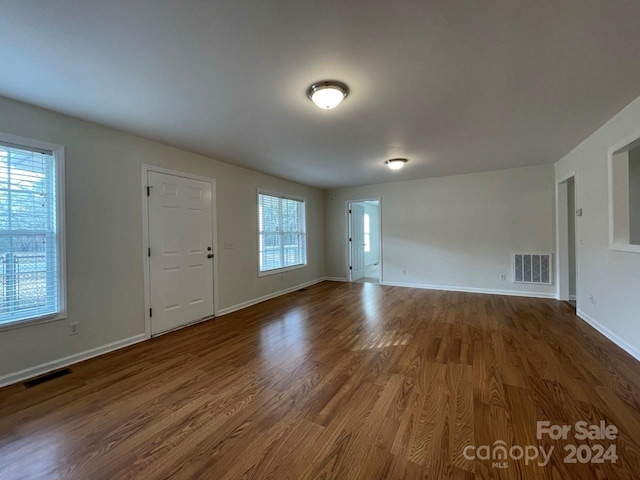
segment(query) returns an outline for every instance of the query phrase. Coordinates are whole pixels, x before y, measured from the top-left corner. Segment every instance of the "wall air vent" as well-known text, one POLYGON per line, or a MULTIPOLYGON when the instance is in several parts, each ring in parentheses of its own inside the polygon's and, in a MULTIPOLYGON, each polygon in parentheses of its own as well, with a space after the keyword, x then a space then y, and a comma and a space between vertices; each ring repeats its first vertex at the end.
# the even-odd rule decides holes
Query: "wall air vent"
POLYGON ((520 283, 535 284, 552 285, 552 272, 553 268, 552 261, 552 254, 546 254, 529 253, 525 254, 513 254, 513 283, 520 283))

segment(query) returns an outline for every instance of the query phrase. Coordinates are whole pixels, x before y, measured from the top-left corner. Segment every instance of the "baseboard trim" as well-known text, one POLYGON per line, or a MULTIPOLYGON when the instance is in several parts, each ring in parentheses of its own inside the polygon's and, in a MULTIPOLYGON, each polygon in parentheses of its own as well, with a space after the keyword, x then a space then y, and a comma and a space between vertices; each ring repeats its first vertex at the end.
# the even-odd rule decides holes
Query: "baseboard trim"
POLYGON ((263 302, 295 291, 325 281, 325 277, 323 277, 301 284, 270 294, 240 303, 227 308, 220 309, 217 316, 219 317, 263 302))
POLYGON ((342 282, 348 282, 348 280, 347 278, 339 277, 326 277, 323 279, 327 281, 342 282))
POLYGON ((555 298, 555 293, 553 292, 548 293, 542 292, 531 292, 508 290, 486 289, 482 288, 434 285, 393 282, 385 281, 380 283, 381 285, 402 287, 434 290, 458 292, 488 294, 495 295, 514 296, 536 298, 555 298))
POLYGON ((9 385, 23 381, 27 379, 47 373, 51 371, 87 360, 140 342, 147 339, 146 334, 140 334, 134 336, 81 352, 53 361, 45 363, 19 371, 0 376, 0 388, 9 385))
POLYGON ((640 351, 628 343, 616 334, 583 311, 577 309, 576 315, 622 349, 639 361, 640 361, 640 351))
POLYGON ((577 300, 577 296, 575 295, 569 295, 569 300, 571 301, 575 301, 577 300))

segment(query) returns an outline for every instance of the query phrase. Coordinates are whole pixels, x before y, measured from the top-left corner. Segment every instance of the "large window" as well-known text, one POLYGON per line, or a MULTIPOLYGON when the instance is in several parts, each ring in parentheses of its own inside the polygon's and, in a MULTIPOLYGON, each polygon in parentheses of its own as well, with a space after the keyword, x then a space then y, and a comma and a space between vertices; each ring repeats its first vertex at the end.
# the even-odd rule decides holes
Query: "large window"
POLYGON ((267 272, 272 273, 278 270, 306 265, 306 242, 305 201, 297 199, 289 198, 280 195, 263 193, 258 192, 259 240, 259 273, 267 272))
POLYGON ((62 176, 62 151, 58 152, 57 158, 53 151, 2 142, 0 137, 0 326, 25 320, 60 316, 64 311, 64 265, 62 261, 64 251, 62 221, 62 194, 59 190, 62 176))

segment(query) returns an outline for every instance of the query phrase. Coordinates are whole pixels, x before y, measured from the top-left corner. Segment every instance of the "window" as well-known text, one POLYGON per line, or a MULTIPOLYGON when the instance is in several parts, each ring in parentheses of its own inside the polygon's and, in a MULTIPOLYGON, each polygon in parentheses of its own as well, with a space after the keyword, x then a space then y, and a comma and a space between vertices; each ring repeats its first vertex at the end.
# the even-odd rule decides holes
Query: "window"
POLYGON ((371 247, 370 224, 370 217, 368 213, 364 213, 364 252, 368 253, 371 251, 371 247))
POLYGON ((610 202, 609 241, 611 250, 640 253, 640 137, 620 147, 613 147, 609 152, 609 198, 610 202))
POLYGON ((258 211, 259 223, 259 273, 267 272, 306 265, 306 241, 305 202, 299 199, 287 198, 283 196, 263 193, 259 193, 258 211))
POLYGON ((62 169, 62 149, 54 151, 0 142, 0 326, 15 322, 37 318, 56 317, 64 313, 64 263, 60 260, 64 257, 63 226, 63 198, 61 189, 62 169))

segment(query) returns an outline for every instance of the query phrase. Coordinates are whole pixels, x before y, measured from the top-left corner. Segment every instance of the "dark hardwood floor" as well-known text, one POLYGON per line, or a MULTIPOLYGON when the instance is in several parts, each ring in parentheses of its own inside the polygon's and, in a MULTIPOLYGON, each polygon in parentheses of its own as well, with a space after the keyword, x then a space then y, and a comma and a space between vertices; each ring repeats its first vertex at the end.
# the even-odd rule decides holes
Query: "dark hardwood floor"
POLYGON ((470 478, 593 479, 640 478, 640 364, 575 316, 570 305, 550 300, 419 290, 375 285, 327 282, 73 366, 74 373, 28 389, 19 384, 0 390, 0 479, 76 479, 367 479, 470 478), (571 425, 580 422, 614 424, 620 432, 615 440, 589 440, 536 438, 536 421, 571 425), (483 458, 481 445, 493 447, 502 440, 507 447, 555 448, 546 467, 520 459, 473 459, 474 453, 483 458), (616 445, 617 463, 563 463, 567 443, 591 449, 616 445))

